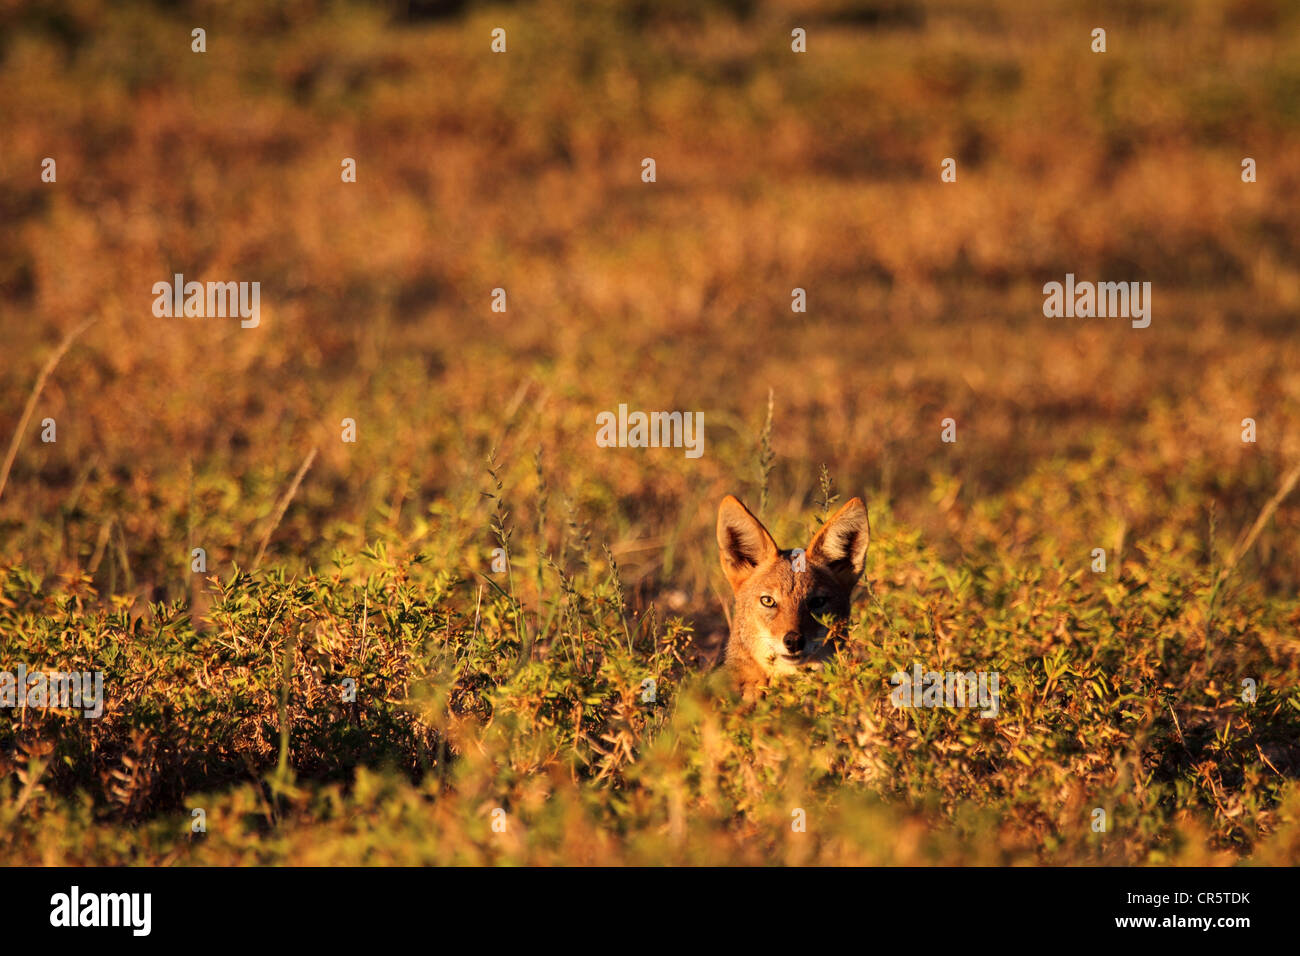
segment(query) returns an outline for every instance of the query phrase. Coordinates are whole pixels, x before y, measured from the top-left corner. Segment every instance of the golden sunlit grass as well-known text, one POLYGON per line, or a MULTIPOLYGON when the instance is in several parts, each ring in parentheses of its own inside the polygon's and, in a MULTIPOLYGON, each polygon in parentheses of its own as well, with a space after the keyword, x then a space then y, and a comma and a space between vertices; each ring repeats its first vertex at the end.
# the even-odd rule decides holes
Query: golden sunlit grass
POLYGON ((105 671, 105 717, 29 709, 0 716, 0 845, 9 861, 53 863, 934 863, 1285 863, 1300 851, 1300 543, 1300 376, 1293 315, 1300 304, 1300 20, 1272 0, 1107 3, 1083 16, 1010 0, 656 4, 542 2, 439 10, 242 1, 164 9, 141 3, 0 4, 0 332, 0 445, 14 449, 0 501, 0 665, 105 671), (757 507, 784 546, 811 537, 823 464, 841 496, 865 495, 874 535, 848 653, 832 667, 743 706, 702 669, 725 629, 713 510, 729 491, 757 507), (933 670, 998 670, 1004 699, 996 720, 957 710, 895 711, 888 677, 916 660, 933 670), (1153 323, 1042 317, 1042 285, 1064 277, 1153 282, 1153 323), (704 412, 705 454, 596 447, 595 415, 618 407, 704 412), (153 317, 151 286, 178 273, 197 280, 261 282, 262 322, 153 317), (492 553, 508 536, 510 574, 492 573, 492 553), (493 27, 508 29, 509 53, 487 52, 493 27), (808 29, 809 53, 790 53, 792 27, 808 29), (1096 25, 1108 28, 1108 53, 1088 50, 1096 25), (193 27, 208 30, 208 53, 189 52, 193 27), (58 183, 39 181, 45 156, 58 160, 58 183), (357 183, 340 182, 342 158, 357 159, 357 183), (938 180, 947 156, 959 160, 956 184, 938 180), (508 290, 508 313, 490 311, 493 288, 508 290), (790 312, 793 288, 807 290, 808 313, 790 312), (657 159, 658 182, 639 181, 645 156, 657 159), (1258 161, 1259 182, 1240 181, 1245 156, 1258 161), (191 835, 192 809, 206 810, 207 833, 191 835), (957 444, 938 440, 946 417, 957 421, 957 444))

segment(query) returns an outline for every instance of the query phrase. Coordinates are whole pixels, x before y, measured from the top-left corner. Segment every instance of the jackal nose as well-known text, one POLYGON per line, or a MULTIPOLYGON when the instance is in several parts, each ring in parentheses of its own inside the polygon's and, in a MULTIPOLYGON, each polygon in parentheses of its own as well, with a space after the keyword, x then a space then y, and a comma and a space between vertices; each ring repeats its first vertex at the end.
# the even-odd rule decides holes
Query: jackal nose
POLYGON ((796 654, 801 653, 804 647, 804 638, 802 634, 796 631, 790 631, 785 634, 783 640, 784 645, 787 651, 792 654, 796 654))

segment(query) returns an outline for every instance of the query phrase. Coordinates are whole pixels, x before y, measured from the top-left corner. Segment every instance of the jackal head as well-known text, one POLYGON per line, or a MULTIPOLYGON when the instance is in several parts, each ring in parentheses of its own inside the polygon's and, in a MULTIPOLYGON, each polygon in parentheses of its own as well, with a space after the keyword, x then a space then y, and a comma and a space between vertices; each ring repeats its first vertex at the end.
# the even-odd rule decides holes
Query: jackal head
POLYGON ((735 497, 728 495, 720 504, 716 530, 722 568, 732 588, 736 602, 726 652, 726 664, 746 694, 769 683, 773 676, 803 667, 817 667, 835 651, 847 624, 851 596, 863 569, 869 538, 868 514, 861 498, 853 497, 829 519, 803 551, 780 549, 762 523, 735 497))

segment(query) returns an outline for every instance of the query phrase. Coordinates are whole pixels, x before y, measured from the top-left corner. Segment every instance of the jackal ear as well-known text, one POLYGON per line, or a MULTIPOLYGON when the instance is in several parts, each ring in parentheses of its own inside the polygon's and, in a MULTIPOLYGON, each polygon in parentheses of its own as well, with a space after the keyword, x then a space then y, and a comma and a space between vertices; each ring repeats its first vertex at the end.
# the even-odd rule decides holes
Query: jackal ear
POLYGON ((719 507, 716 532, 722 568, 734 591, 738 590, 757 568, 778 554, 779 550, 771 536, 759 520, 734 496, 729 495, 724 498, 719 507))
POLYGON ((843 587, 850 591, 856 584, 864 567, 870 532, 867 511, 862 499, 855 497, 846 503, 823 525, 814 538, 808 550, 810 560, 824 565, 832 572, 843 587))

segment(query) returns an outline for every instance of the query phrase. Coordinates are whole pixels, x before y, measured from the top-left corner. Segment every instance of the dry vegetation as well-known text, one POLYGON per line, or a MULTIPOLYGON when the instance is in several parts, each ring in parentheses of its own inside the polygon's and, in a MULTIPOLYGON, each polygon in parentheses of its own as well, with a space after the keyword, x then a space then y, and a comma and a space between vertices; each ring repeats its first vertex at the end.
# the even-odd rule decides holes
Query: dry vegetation
POLYGON ((0 441, 7 445, 44 363, 67 332, 94 318, 43 384, 0 501, 0 665, 105 671, 105 717, 36 710, 0 712, 0 858, 39 863, 645 862, 998 863, 1293 862, 1300 853, 1300 498, 1286 498, 1244 539, 1300 458, 1300 11, 1283 0, 1116 0, 1069 8, 1008 0, 838 0, 345 5, 301 0, 166 4, 0 1, 0 441), (817 476, 824 463, 840 494, 868 497, 875 532, 849 653, 828 671, 742 707, 704 671, 725 628, 711 523, 721 495, 770 496, 764 518, 784 545, 806 540, 824 509, 817 476), (934 668, 1000 670, 1002 714, 892 709, 888 675, 917 659, 934 668), (704 411, 706 454, 594 447, 595 414, 619 405, 704 411), (1154 282, 1153 324, 1042 317, 1042 283, 1064 276, 1154 282), (172 277, 262 282, 262 321, 154 318, 150 288, 172 277), (765 483, 758 462, 769 388, 774 393, 773 468, 765 483), (277 523, 277 506, 312 448, 319 451, 277 523), (510 576, 489 571, 499 535, 509 535, 510 576), (492 27, 508 29, 508 54, 487 52, 492 27), (1089 52, 1089 30, 1106 26, 1110 52, 1089 52), (809 53, 790 53, 791 27, 809 30, 809 53), (190 548, 202 546, 211 574, 190 574, 190 548), (938 182, 945 156, 959 158, 958 183, 938 182), (791 288, 808 289, 808 314, 790 313, 791 288), (1091 832, 1092 808, 1110 810, 1110 833, 1091 832), (358 159, 358 183, 339 182, 343 156, 358 159), (58 159, 58 183, 38 181, 44 156, 58 159), (190 53, 192 27, 207 28, 208 53, 190 53), (1242 157, 1258 160, 1259 183, 1240 182, 1242 157), (508 289, 509 313, 490 312, 492 288, 508 289), (957 419, 958 443, 939 442, 941 418, 957 419), (640 183, 643 156, 657 159, 658 183, 640 183), (206 809, 207 834, 190 834, 193 807, 206 809), (357 420, 358 443, 340 442, 342 418, 357 420), (1258 443, 1240 441, 1242 418, 1257 419, 1258 443), (43 418, 57 419, 58 443, 40 442, 43 418), (355 705, 339 703, 346 677, 361 688, 355 705), (808 811, 808 833, 790 831, 794 807, 808 811), (1107 548, 1108 571, 1089 570, 1093 548, 1107 548))

